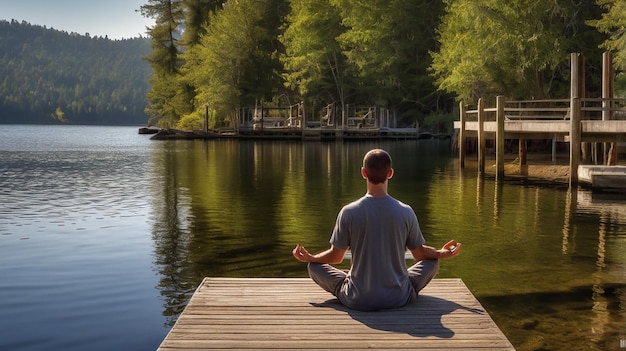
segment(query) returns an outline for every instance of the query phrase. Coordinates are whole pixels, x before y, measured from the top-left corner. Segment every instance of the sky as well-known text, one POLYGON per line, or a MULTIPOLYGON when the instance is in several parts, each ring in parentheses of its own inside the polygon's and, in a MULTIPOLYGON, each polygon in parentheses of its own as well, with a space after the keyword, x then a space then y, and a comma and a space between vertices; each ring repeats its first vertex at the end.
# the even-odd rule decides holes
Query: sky
POLYGON ((152 26, 155 21, 143 17, 140 13, 136 12, 148 0, 0 0, 0 20, 10 21, 14 19, 20 22, 25 21, 33 25, 39 25, 65 31, 69 33, 73 32, 83 35, 87 33, 92 37, 99 36, 115 39, 131 38, 141 36, 146 37, 146 26, 152 26))

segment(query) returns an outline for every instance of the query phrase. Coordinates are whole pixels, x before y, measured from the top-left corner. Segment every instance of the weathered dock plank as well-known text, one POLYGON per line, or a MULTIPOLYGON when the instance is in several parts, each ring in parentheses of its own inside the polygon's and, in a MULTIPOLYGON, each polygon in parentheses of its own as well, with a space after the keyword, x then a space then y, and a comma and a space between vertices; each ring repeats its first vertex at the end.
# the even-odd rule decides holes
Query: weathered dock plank
POLYGON ((172 329, 159 347, 159 351, 180 350, 237 349, 362 349, 515 350, 511 344, 460 279, 434 279, 422 292, 417 302, 398 309, 373 312, 360 312, 347 309, 308 278, 205 278, 172 329))

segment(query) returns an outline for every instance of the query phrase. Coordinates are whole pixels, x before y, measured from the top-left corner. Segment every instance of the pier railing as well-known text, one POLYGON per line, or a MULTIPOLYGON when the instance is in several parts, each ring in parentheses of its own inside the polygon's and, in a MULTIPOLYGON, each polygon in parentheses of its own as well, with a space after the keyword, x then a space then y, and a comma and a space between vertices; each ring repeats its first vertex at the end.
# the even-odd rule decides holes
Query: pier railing
POLYGON ((370 106, 346 105, 342 108, 333 103, 329 104, 320 110, 319 120, 308 119, 305 110, 305 104, 301 102, 288 106, 268 106, 256 105, 254 109, 242 108, 238 109, 239 131, 250 130, 255 131, 287 129, 292 130, 301 130, 309 128, 330 128, 342 130, 353 129, 364 129, 377 130, 381 128, 396 128, 396 114, 384 106, 370 106))
MULTIPOLYGON (((509 121, 522 120, 569 120, 571 99, 549 99, 547 100, 524 100, 504 101, 504 106, 505 120, 509 121)), ((581 120, 626 120, 626 99, 620 99, 585 98, 580 99, 581 105, 581 120)), ((466 121, 477 121, 478 115, 478 105, 471 109, 467 106, 465 107, 466 121)), ((496 121, 496 107, 490 108, 483 107, 485 121, 496 121)))

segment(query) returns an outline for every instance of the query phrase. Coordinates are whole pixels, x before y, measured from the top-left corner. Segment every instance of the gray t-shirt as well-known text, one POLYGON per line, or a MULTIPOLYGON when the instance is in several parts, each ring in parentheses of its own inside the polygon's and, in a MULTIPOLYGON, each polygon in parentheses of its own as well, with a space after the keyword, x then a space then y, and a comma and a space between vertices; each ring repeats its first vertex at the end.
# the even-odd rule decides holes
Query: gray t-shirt
POLYGON ((330 241, 331 245, 341 249, 350 249, 352 253, 352 265, 347 277, 336 297, 345 305, 356 310, 377 310, 401 307, 407 303, 415 294, 408 275, 405 258, 406 248, 413 250, 425 243, 415 214, 411 207, 389 196, 383 197, 365 196, 343 207, 338 216, 330 241))

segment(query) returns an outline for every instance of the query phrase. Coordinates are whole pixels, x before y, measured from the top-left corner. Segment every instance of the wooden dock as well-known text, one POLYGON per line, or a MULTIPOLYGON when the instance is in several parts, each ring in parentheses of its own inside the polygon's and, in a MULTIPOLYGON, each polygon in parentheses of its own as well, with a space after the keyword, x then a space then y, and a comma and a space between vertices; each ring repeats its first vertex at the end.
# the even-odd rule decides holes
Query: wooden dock
POLYGON ((332 295, 324 291, 308 278, 205 278, 172 329, 159 347, 158 351, 180 350, 237 349, 422 349, 445 350, 459 349, 468 350, 514 350, 512 345, 460 279, 434 279, 422 292, 417 302, 398 309, 375 312, 361 312, 350 310, 339 304, 332 295))
POLYGON ((581 144, 589 143, 594 145, 593 157, 598 161, 598 150, 601 143, 607 144, 606 165, 616 165, 618 144, 626 142, 626 99, 613 98, 612 80, 613 76, 610 56, 607 52, 603 57, 603 81, 602 98, 585 98, 583 61, 580 54, 572 53, 571 58, 571 80, 570 99, 542 100, 506 101, 503 95, 496 97, 495 107, 485 108, 480 98, 476 109, 469 109, 461 102, 459 106, 460 120, 454 122, 454 128, 458 130, 458 140, 460 165, 464 168, 466 141, 467 137, 477 138, 478 166, 479 173, 484 173, 487 139, 493 139, 496 163, 496 180, 504 177, 504 152, 505 140, 517 139, 519 143, 519 154, 518 158, 520 165, 526 165, 526 140, 535 139, 552 139, 553 163, 556 158, 556 142, 569 142, 569 185, 578 185, 578 168, 581 163, 581 154, 586 153, 581 144))

